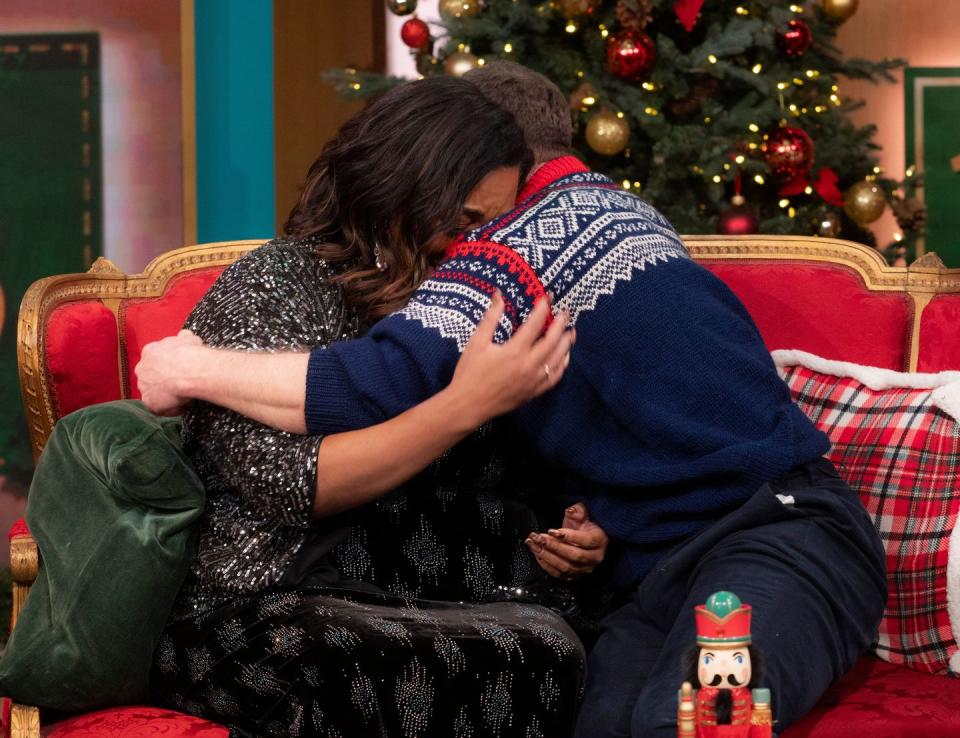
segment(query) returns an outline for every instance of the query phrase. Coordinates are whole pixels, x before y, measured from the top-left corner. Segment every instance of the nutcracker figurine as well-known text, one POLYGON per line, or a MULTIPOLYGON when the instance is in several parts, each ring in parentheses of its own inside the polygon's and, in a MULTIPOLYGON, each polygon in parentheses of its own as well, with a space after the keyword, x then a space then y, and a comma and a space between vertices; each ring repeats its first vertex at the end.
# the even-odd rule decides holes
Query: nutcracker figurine
POLYGON ((731 592, 721 591, 710 596, 705 604, 695 608, 697 643, 684 657, 684 682, 679 693, 678 724, 678 738, 772 738, 772 718, 769 689, 754 688, 761 678, 762 665, 760 655, 751 645, 751 606, 742 604, 737 596, 731 592))

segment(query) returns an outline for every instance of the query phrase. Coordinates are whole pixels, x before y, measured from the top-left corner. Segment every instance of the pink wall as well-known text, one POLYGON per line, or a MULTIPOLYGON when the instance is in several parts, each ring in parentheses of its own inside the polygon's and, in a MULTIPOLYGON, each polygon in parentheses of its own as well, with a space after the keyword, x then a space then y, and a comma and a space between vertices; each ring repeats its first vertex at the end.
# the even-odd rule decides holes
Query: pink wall
MULTIPOLYGON (((960 67, 960 0, 861 0, 857 13, 841 27, 837 43, 847 57, 886 58, 904 57, 912 67, 960 67)), ((858 124, 875 123, 878 127, 877 143, 882 146, 881 164, 890 176, 897 179, 902 178, 905 166, 904 96, 903 72, 897 72, 897 84, 873 85, 869 83, 851 81, 841 85, 841 95, 867 100, 867 105, 853 116, 858 124)), ((889 210, 873 228, 881 244, 887 244, 898 228, 889 210)))
POLYGON ((150 259, 164 251, 183 245, 183 195, 181 155, 180 40, 180 2, 169 0, 1 0, 0 5, 0 33, 98 32, 101 40, 101 73, 104 201, 104 254, 126 271, 140 271, 150 259))

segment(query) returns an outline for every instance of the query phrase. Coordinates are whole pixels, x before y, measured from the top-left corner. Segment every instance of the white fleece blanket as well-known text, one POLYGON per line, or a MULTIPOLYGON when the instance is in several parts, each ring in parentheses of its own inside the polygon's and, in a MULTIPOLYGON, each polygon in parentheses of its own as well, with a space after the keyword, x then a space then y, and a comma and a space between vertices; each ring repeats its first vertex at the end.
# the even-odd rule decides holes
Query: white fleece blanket
MULTIPOLYGON (((855 379, 872 390, 902 388, 930 390, 931 403, 960 423, 960 371, 950 371, 932 374, 928 373, 905 373, 846 362, 830 360, 799 350, 775 350, 771 354, 778 368, 798 365, 823 374, 855 379)), ((955 526, 950 537, 948 552, 947 585, 947 605, 954 639, 960 645, 960 526, 955 526)), ((960 675, 960 650, 950 657, 950 669, 960 675)), ((960 479, 956 493, 960 495, 960 479)))

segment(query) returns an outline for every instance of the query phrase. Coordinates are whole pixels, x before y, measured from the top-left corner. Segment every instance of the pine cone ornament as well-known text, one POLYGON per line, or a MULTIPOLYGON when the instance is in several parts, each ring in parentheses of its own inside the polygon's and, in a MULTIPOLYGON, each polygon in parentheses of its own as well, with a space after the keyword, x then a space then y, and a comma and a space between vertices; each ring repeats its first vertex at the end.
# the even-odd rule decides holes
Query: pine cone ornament
POLYGON ((891 206, 899 228, 904 231, 914 231, 921 230, 925 227, 927 216, 927 209, 923 202, 916 198, 907 198, 905 199, 897 199, 892 202, 891 206))
POLYGON ((687 120, 699 112, 705 99, 717 97, 720 86, 720 81, 712 77, 702 77, 693 81, 688 94, 683 97, 672 100, 666 105, 667 113, 675 120, 680 121, 687 120))
POLYGON ((618 0, 616 7, 616 17, 619 24, 622 28, 639 31, 644 29, 652 21, 652 0, 618 0))

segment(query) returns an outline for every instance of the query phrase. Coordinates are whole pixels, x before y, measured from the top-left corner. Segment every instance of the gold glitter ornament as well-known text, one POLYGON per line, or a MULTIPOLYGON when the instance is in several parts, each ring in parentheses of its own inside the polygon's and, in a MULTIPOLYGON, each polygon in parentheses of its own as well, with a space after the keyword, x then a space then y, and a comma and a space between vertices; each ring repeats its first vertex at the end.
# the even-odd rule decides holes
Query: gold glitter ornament
POLYGON ((818 235, 822 237, 834 238, 839 235, 841 228, 841 218, 839 213, 834 211, 829 211, 822 216, 818 222, 818 235))
POLYGON ((480 66, 479 59, 474 55, 466 51, 461 51, 449 55, 444 62, 444 70, 447 75, 456 77, 460 77, 469 71, 480 66))
POLYGON ((860 0, 821 0, 821 7, 824 14, 833 21, 842 22, 851 17, 856 11, 860 0))
POLYGON ((592 16, 600 6, 600 0, 555 0, 554 6, 556 9, 565 20, 578 20, 587 17, 592 16))
POLYGON ((404 16, 415 12, 417 5, 417 0, 387 0, 387 7, 392 13, 398 16, 404 16))
POLYGON ((446 21, 468 17, 474 17, 478 15, 482 9, 481 0, 440 0, 439 5, 439 11, 442 18, 446 21))
POLYGON ((883 213, 886 206, 885 196, 881 188, 873 182, 864 181, 854 184, 845 194, 845 203, 844 210, 853 221, 862 227, 877 220, 883 213))
POLYGON ((604 110, 599 112, 591 118, 586 127, 586 140, 591 149, 600 154, 611 156, 619 153, 625 149, 629 141, 630 133, 630 127, 627 121, 616 114, 609 111, 604 110))

